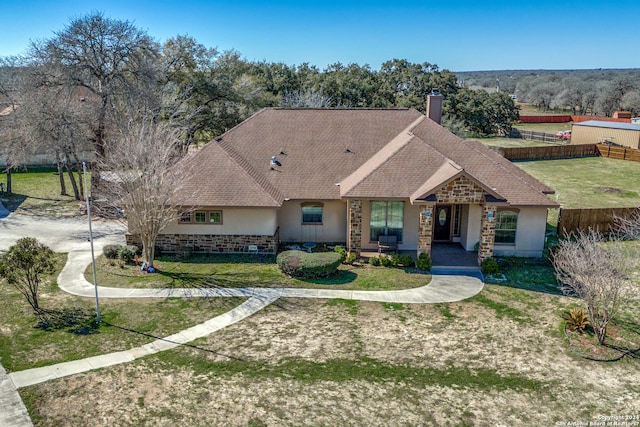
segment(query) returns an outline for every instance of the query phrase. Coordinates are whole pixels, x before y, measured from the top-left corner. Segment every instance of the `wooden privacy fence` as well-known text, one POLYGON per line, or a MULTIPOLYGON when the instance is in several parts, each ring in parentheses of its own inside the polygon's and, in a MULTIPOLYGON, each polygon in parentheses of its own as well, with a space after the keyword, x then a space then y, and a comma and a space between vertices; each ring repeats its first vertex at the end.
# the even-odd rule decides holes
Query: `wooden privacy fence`
POLYGON ((601 156, 616 159, 632 161, 640 162, 640 150, 625 147, 606 145, 608 144, 597 144, 597 148, 601 156))
POLYGON ((517 129, 513 128, 509 136, 512 138, 520 138, 522 139, 539 141, 551 143, 558 143, 560 140, 555 134, 542 132, 533 131, 517 129))
POLYGON ((598 150, 594 144, 581 144, 579 145, 549 146, 533 147, 492 147, 510 161, 523 160, 533 160, 554 159, 565 158, 588 157, 599 156, 598 150))
POLYGON ((589 228, 596 229, 605 234, 612 230, 614 216, 626 218, 630 218, 634 210, 639 209, 638 207, 633 207, 629 208, 609 208, 587 209, 573 209, 561 208, 558 221, 558 234, 568 234, 581 230, 587 232, 589 228))

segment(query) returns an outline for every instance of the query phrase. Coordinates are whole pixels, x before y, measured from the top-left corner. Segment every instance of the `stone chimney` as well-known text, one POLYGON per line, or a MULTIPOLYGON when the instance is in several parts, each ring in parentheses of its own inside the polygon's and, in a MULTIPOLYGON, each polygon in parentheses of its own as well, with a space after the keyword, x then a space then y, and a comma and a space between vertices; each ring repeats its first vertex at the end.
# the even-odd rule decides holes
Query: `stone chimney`
POLYGON ((438 89, 433 89, 431 94, 427 96, 426 115, 429 118, 439 124, 441 123, 442 113, 442 107, 443 97, 439 93, 438 89))

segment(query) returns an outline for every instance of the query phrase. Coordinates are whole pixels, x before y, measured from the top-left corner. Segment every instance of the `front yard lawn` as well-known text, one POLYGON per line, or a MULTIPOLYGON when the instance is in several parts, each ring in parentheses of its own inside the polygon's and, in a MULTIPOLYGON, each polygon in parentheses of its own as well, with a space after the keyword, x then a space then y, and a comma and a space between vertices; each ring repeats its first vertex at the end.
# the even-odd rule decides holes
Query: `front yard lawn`
MULTIPOLYGON (((333 289, 380 290, 404 289, 423 286, 429 283, 431 279, 430 275, 397 268, 376 267, 368 265, 357 266, 341 265, 335 275, 325 278, 310 280, 302 280, 289 277, 280 272, 273 256, 264 256, 222 254, 195 256, 185 261, 169 256, 158 257, 153 263, 159 272, 150 274, 142 271, 139 266, 123 263, 118 260, 110 260, 101 255, 97 260, 97 281, 100 286, 126 288, 227 288, 250 287, 325 288, 329 286, 333 289)), ((93 278, 90 265, 85 272, 86 281, 92 282, 93 278)))

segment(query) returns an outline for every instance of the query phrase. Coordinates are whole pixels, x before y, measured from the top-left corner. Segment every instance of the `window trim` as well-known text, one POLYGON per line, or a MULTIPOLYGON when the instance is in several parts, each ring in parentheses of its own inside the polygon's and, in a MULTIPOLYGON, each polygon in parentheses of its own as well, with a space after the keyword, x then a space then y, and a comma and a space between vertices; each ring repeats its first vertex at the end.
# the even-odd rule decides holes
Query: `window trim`
POLYGON ((219 225, 223 224, 223 219, 222 210, 199 210, 195 211, 187 211, 182 213, 178 219, 178 224, 183 225, 219 225), (218 213, 220 218, 220 222, 213 222, 211 221, 213 213, 218 213), (196 221, 197 214, 204 214, 204 221, 196 221))
POLYGON ((324 217, 324 204, 321 202, 305 202, 301 204, 301 225, 323 225, 324 217), (304 208, 308 207, 313 208, 321 208, 320 215, 320 221, 305 221, 305 217, 304 208))
POLYGON ((519 209, 508 208, 506 209, 498 209, 496 213, 496 222, 494 240, 494 245, 505 245, 503 246, 512 245, 510 246, 516 245, 517 237, 518 223, 519 213, 519 209), (515 214, 515 228, 511 229, 504 229, 498 228, 499 220, 500 215, 509 212, 515 214), (506 231, 513 232, 513 241, 505 242, 500 242, 496 241, 497 231, 506 231))

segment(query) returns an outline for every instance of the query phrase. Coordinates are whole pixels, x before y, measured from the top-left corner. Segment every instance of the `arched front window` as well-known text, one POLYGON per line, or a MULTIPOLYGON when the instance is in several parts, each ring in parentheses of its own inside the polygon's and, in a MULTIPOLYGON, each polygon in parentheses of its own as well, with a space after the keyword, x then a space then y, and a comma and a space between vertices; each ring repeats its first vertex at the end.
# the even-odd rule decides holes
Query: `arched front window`
POLYGON ((496 219, 495 238, 495 243, 504 243, 511 244, 515 243, 518 217, 518 212, 510 210, 497 211, 496 219))

